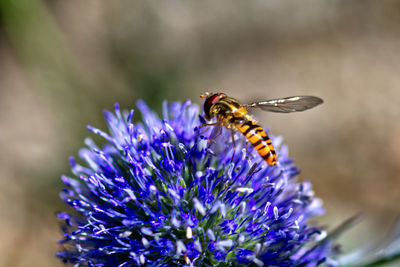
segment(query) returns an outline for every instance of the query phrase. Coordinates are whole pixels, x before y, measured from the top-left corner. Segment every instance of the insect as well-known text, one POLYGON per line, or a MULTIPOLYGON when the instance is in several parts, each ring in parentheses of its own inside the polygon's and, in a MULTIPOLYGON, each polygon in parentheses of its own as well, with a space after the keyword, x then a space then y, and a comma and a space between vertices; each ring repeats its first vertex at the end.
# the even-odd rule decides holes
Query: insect
POLYGON ((259 108, 265 111, 277 112, 282 113, 287 113, 303 111, 314 107, 324 102, 322 99, 314 96, 294 96, 251 103, 252 104, 242 104, 237 100, 228 96, 223 93, 206 93, 200 98, 205 98, 204 109, 205 119, 209 121, 216 117, 216 122, 203 124, 202 126, 223 126, 231 130, 231 133, 234 149, 231 162, 235 153, 235 148, 234 131, 238 131, 242 133, 253 146, 266 163, 271 166, 275 165, 277 161, 276 153, 271 141, 267 134, 259 124, 248 113, 248 109, 255 108, 259 108))

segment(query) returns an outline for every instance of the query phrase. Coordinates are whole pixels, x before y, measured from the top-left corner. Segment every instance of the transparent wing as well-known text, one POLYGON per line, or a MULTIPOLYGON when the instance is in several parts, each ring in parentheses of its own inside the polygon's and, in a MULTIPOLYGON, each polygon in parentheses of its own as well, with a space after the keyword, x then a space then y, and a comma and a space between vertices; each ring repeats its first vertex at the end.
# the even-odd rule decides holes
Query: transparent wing
POLYGON ((217 155, 223 152, 223 148, 224 150, 225 146, 220 144, 225 144, 228 137, 223 131, 224 130, 222 125, 220 124, 216 124, 218 125, 212 126, 212 130, 209 136, 208 137, 208 141, 207 148, 210 153, 217 155))
POLYGON ((216 142, 216 138, 222 134, 222 125, 220 124, 218 124, 214 126, 213 127, 212 131, 209 137, 210 142, 214 142, 214 143, 216 142))
POLYGON ((314 107, 324 102, 322 99, 314 96, 292 96, 290 97, 262 101, 244 105, 247 108, 261 108, 262 110, 274 112, 284 113, 297 112, 306 110, 314 107))

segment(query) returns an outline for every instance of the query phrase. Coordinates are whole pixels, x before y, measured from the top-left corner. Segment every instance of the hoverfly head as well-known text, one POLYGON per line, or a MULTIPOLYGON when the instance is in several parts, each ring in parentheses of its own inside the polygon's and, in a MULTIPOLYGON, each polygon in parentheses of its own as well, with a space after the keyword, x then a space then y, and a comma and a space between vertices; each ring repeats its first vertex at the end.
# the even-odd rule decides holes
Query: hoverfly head
POLYGON ((216 103, 222 98, 226 97, 227 96, 223 93, 211 93, 207 92, 199 97, 204 98, 205 98, 204 107, 205 118, 206 120, 210 120, 211 118, 210 110, 212 106, 216 103))

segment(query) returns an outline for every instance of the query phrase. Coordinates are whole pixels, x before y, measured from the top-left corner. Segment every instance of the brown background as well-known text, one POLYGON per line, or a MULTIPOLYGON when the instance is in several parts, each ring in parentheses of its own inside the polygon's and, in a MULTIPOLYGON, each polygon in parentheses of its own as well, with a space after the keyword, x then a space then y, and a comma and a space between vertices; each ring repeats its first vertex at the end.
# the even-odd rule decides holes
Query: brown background
POLYGON ((327 213, 319 222, 332 227, 357 212, 364 213, 363 222, 342 239, 346 251, 384 236, 399 213, 400 189, 400 3, 396 1, 197 1, 60 1, 19 1, 3 0, 0 6, 0 266, 62 266, 53 256, 57 249, 56 240, 60 237, 55 212, 65 208, 57 196, 61 188, 60 174, 69 173, 68 156, 75 155, 89 133, 85 127, 88 123, 101 128, 105 127, 101 111, 105 108, 111 109, 115 101, 125 108, 132 108, 137 98, 144 98, 153 108, 160 110, 161 99, 182 100, 189 98, 200 104, 199 95, 205 91, 222 91, 245 102, 301 94, 318 95, 326 101, 322 106, 304 113, 286 115, 255 112, 257 119, 274 134, 283 136, 302 173, 300 178, 313 181, 317 197, 323 198, 327 213))

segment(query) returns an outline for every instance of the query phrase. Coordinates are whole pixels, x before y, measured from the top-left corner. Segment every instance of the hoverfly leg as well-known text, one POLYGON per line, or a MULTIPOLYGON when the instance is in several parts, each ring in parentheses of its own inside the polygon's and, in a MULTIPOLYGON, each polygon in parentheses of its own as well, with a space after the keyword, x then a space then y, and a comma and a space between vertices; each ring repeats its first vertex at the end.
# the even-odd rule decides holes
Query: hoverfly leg
POLYGON ((245 150, 246 156, 245 157, 246 159, 249 163, 250 165, 250 159, 248 146, 249 142, 250 141, 246 140, 246 145, 245 150))
MULTIPOLYGON (((207 128, 198 134, 202 135, 209 130, 210 126, 206 127, 207 128)), ((200 129, 200 128, 199 127, 199 129, 200 129)))
POLYGON ((217 122, 218 123, 215 123, 216 126, 215 127, 211 133, 208 140, 209 143, 213 142, 216 143, 216 141, 215 141, 217 137, 219 137, 222 133, 222 128, 221 124, 217 122))
POLYGON ((199 128, 201 128, 207 126, 214 126, 221 123, 217 122, 214 122, 216 123, 204 123, 199 126, 199 128))
POLYGON ((231 129, 231 133, 233 148, 233 152, 230 162, 231 164, 233 161, 236 149, 235 139, 234 135, 234 131, 232 130, 231 129))
POLYGON ((212 126, 214 126, 220 123, 217 122, 215 123, 204 123, 199 126, 199 130, 200 129, 204 127, 207 127, 205 130, 200 133, 200 135, 201 135, 208 131, 208 129, 212 126))

